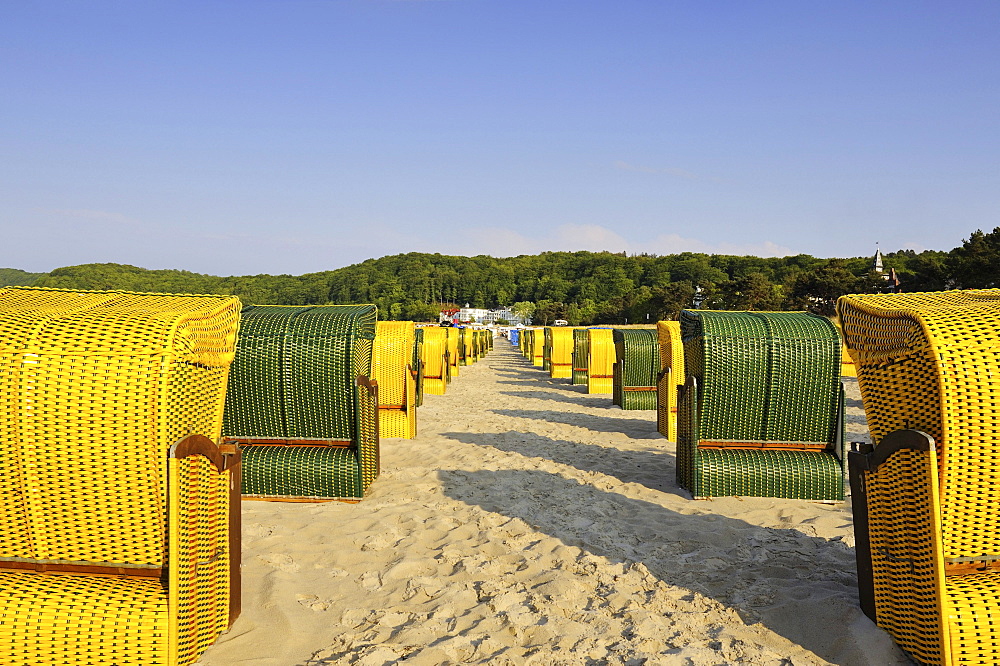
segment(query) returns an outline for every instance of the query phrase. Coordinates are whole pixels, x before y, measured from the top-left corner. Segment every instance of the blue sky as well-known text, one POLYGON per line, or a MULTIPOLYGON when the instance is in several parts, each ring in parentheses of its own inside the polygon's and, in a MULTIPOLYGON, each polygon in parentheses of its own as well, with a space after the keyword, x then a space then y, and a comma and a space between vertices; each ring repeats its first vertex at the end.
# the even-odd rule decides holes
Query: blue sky
POLYGON ((38 271, 87 262, 116 262, 217 274, 306 273, 407 251, 504 256, 546 250, 607 250, 664 254, 689 250, 770 256, 805 253, 826 257, 868 255, 875 248, 952 249, 973 230, 1000 227, 1000 2, 839 2, 612 0, 404 0, 93 2, 5 2, 0 24, 0 265, 38 271))

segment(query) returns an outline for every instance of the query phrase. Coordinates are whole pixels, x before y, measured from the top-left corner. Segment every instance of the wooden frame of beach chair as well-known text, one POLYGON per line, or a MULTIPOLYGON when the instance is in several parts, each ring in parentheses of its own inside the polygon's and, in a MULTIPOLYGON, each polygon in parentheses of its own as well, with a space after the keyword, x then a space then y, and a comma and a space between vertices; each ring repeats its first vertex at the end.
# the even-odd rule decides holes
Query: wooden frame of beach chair
POLYGON ((683 344, 681 340, 680 321, 661 321, 656 324, 659 347, 660 371, 657 377, 657 431, 669 440, 676 442, 677 432, 678 394, 685 380, 683 344))
POLYGON ((449 370, 447 356, 447 329, 439 327, 426 327, 419 329, 423 334, 423 341, 421 353, 424 371, 423 377, 425 393, 433 395, 444 395, 447 387, 449 370))
POLYGON ((335 500, 353 502, 361 500, 379 473, 378 383, 369 379, 377 310, 374 305, 326 306, 244 306, 235 359, 231 367, 223 430, 224 437, 243 451, 243 499, 314 502, 335 500))
POLYGON ((415 401, 415 384, 410 367, 415 339, 415 324, 411 321, 379 321, 376 326, 376 336, 374 341, 372 361, 372 374, 379 387, 379 436, 410 439, 417 435, 417 411, 415 401))
POLYGON ((1000 455, 996 442, 1000 421, 1000 344, 1000 289, 925 293, 844 296, 837 302, 848 348, 857 365, 858 379, 873 445, 861 445, 849 455, 860 598, 863 610, 917 662, 925 664, 995 664, 1000 662, 1000 498, 1000 455))
POLYGON ((240 612, 239 452, 223 453, 218 444, 228 367, 233 358, 240 305, 236 297, 94 292, 18 287, 0 290, 0 459, 5 474, 0 475, 0 662, 13 666, 48 664, 190 664, 230 626, 240 612))
POLYGON ((844 499, 843 426, 843 388, 840 382, 840 338, 829 319, 803 312, 723 312, 683 310, 680 317, 687 378, 679 400, 676 480, 696 498, 719 496, 755 496, 834 501, 844 499))
POLYGON ((613 329, 588 329, 588 380, 587 385, 589 394, 613 394, 614 365, 616 352, 614 342, 613 329))
POLYGON ((625 410, 656 410, 657 389, 656 382, 659 371, 659 348, 655 329, 614 329, 615 361, 613 368, 612 402, 625 410))
POLYGON ((556 327, 551 329, 550 338, 550 348, 549 373, 551 378, 573 378, 574 327, 556 327))

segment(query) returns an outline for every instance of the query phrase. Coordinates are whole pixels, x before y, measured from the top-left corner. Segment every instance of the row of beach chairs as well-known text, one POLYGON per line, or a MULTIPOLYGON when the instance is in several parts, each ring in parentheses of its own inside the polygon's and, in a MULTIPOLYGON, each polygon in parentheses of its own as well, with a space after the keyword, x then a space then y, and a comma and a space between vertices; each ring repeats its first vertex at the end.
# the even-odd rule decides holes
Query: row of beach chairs
POLYGON ((415 329, 413 322, 377 322, 375 306, 245 306, 231 296, 145 294, 14 287, 0 289, 0 559, 0 661, 4 664, 190 664, 230 625, 240 613, 240 497, 288 501, 361 500, 379 472, 379 437, 414 437, 423 367, 448 377, 446 340, 453 336, 467 363, 489 347, 480 332, 438 334, 437 328, 415 329))
MULTIPOLYGON (((845 462, 849 472, 861 608, 918 664, 1000 664, 1000 442, 1000 288, 927 293, 844 296, 838 301, 837 316, 841 330, 828 319, 805 313, 682 311, 678 322, 659 322, 656 331, 635 335, 634 330, 577 329, 568 333, 576 339, 572 383, 584 384, 588 373, 608 374, 608 333, 617 346, 614 383, 648 389, 647 353, 629 349, 636 339, 645 350, 655 334, 659 353, 656 386, 659 431, 677 443, 677 481, 696 498, 727 495, 781 497, 829 501, 843 499, 845 462), (857 376, 872 442, 845 450, 843 439, 844 399, 841 376, 857 376)), ((534 354, 535 331, 520 334, 522 352, 534 354)))

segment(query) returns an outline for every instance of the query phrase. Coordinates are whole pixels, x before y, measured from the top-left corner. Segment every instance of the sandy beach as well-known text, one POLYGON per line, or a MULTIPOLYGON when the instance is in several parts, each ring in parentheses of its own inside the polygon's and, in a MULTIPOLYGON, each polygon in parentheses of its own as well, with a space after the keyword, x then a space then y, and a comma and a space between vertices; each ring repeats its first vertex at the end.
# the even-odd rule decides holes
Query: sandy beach
MULTIPOLYGON (((361 504, 243 502, 243 611, 233 628, 201 657, 203 666, 359 664, 365 666, 463 664, 908 664, 906 657, 857 607, 852 520, 848 505, 745 497, 695 501, 674 482, 674 445, 656 432, 655 411, 620 411, 608 396, 594 395, 531 366, 501 337, 492 353, 460 373, 444 396, 425 395, 415 440, 382 440, 382 475, 361 504)), ((845 379, 848 391, 848 439, 867 439, 856 382, 845 379)))

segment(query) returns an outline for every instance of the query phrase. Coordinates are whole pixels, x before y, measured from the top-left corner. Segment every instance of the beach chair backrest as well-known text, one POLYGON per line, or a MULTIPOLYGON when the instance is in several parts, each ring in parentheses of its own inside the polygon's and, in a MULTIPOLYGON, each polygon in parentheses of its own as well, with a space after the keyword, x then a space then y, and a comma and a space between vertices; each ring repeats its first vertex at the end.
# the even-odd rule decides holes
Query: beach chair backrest
POLYGON ((356 421, 357 377, 371 375, 372 342, 375 334, 376 309, 374 305, 290 306, 265 305, 244 307, 238 344, 227 395, 223 434, 233 438, 318 439, 351 441, 356 439, 356 421))
POLYGON ((621 366, 623 387, 637 387, 654 389, 656 384, 656 376, 659 370, 659 352, 656 329, 613 329, 613 336, 616 360, 621 366))
POLYGON ((1000 420, 1000 289, 921 293, 847 296, 838 301, 838 311, 847 346, 857 366, 858 380, 873 441, 878 442, 893 430, 918 429, 934 437, 938 469, 938 478, 943 554, 947 561, 1000 560, 1000 439, 1000 420))
POLYGON ((407 366, 411 361, 415 339, 415 324, 411 321, 379 321, 376 326, 376 335, 372 360, 373 377, 379 384, 379 404, 400 407, 406 405, 407 381, 409 377, 407 366))
POLYGON ((446 376, 446 370, 444 366, 447 347, 447 329, 439 327, 427 327, 422 329, 423 337, 422 357, 425 364, 425 377, 432 378, 441 378, 446 376))
POLYGON ((657 337, 659 349, 660 370, 671 369, 675 384, 683 386, 684 378, 684 353, 681 338, 680 321, 659 321, 657 325, 657 337))
POLYGON ((589 339, 589 375, 591 379, 611 379, 615 358, 615 350, 613 333, 612 329, 602 328, 588 329, 589 339))
POLYGON ((95 292, 19 287, 0 290, 0 468, 0 560, 50 566, 79 565, 128 569, 161 567, 165 565, 168 461, 169 448, 188 435, 199 434, 218 441, 227 373, 234 354, 240 304, 236 297, 95 292))
POLYGON ((567 368, 572 365, 572 361, 574 348, 574 328, 566 327, 558 327, 551 329, 551 337, 550 364, 557 366, 566 366, 567 368))
POLYGON ((738 312, 683 310, 680 317, 684 354, 685 373, 697 379, 701 438, 704 446, 713 441, 723 446, 764 443, 776 448, 821 448, 832 445, 837 436, 840 393, 840 338, 833 324, 826 318, 804 312, 738 312))

